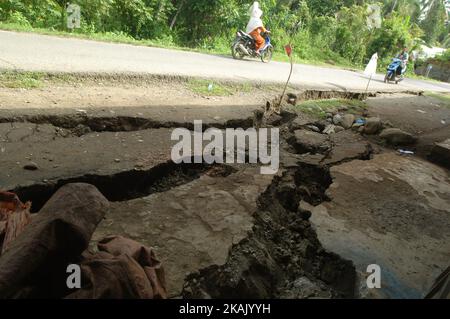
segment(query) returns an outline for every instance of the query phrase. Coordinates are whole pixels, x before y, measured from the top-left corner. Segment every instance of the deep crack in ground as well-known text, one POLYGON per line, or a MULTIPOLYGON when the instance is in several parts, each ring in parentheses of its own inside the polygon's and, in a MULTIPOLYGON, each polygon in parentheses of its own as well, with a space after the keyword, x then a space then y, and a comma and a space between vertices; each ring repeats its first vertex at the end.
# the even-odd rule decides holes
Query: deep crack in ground
MULTIPOLYGON (((351 262, 345 261, 336 255, 325 251, 321 246, 308 220, 308 213, 300 211, 298 207, 301 200, 305 200, 312 204, 319 204, 326 199, 325 192, 331 182, 327 168, 299 164, 298 168, 283 170, 282 176, 274 179, 265 192, 258 197, 253 229, 248 237, 233 247, 223 271, 218 268, 219 273, 230 275, 217 277, 215 266, 200 271, 195 279, 196 274, 188 276, 184 297, 190 298, 208 295, 219 298, 229 297, 252 298, 281 297, 285 296, 298 297, 324 296, 331 297, 354 297, 356 274, 351 262), (191 286, 191 293, 188 287, 194 282, 202 283, 208 277, 208 287, 191 286), (302 295, 298 284, 309 286, 309 295, 302 295)), ((39 183, 13 189, 23 201, 33 201, 33 211, 38 212, 48 199, 61 187, 69 183, 82 182, 95 185, 109 201, 128 201, 148 196, 155 193, 162 193, 193 181, 204 175, 225 177, 232 173, 236 173, 238 169, 223 165, 184 164, 177 165, 169 161, 148 169, 133 169, 109 175, 89 174, 39 183)), ((90 117, 83 115, 69 116, 39 116, 16 118, 20 122, 31 122, 37 125, 50 124, 57 128, 69 130, 74 136, 83 136, 92 131, 129 132, 164 127, 184 127, 191 129, 191 124, 183 123, 156 123, 148 119, 125 117, 90 117)), ((261 115, 256 111, 254 119, 230 120, 224 127, 263 127, 261 115)), ((283 115, 270 124, 286 127, 297 115, 283 111, 283 115)))
MULTIPOLYGON (((331 136, 317 135, 306 143, 302 134, 311 132, 306 126, 296 127, 291 126, 297 115, 291 112, 285 112, 264 122, 261 111, 256 111, 253 118, 228 120, 222 124, 204 124, 203 128, 223 128, 278 126, 281 132, 281 163, 280 174, 264 187, 257 197, 251 230, 237 242, 233 242, 224 262, 203 267, 182 276, 184 282, 182 294, 185 298, 343 298, 358 297, 357 286, 358 277, 354 264, 323 248, 317 234, 310 221, 311 211, 302 208, 301 202, 318 207, 331 200, 328 192, 334 180, 329 169, 355 160, 371 161, 377 152, 369 141, 360 135, 350 130, 338 133, 331 136)), ((33 211, 37 212, 58 188, 73 181, 94 184, 110 201, 129 203, 141 199, 150 203, 153 194, 168 194, 172 191, 181 192, 190 191, 188 186, 200 180, 199 185, 215 185, 232 175, 237 176, 243 171, 240 166, 189 164, 176 165, 170 161, 164 161, 159 164, 146 168, 123 169, 111 174, 95 174, 89 173, 16 187, 15 191, 23 201, 29 200, 33 201, 33 211)), ((38 115, 0 118, 0 123, 20 122, 37 124, 31 133, 23 136, 21 142, 37 132, 39 125, 51 125, 56 131, 53 139, 65 137, 82 138, 96 133, 113 132, 142 132, 154 129, 182 127, 192 129, 194 123, 154 121, 148 118, 118 116, 104 117, 75 114, 62 116, 38 115), (68 130, 70 134, 65 136, 57 130, 68 130)), ((336 97, 327 93, 307 92, 294 98, 300 99, 336 97)), ((210 209, 208 197, 198 193, 187 195, 195 201, 204 202, 203 209, 210 209)), ((222 196, 228 192, 219 188, 210 190, 210 194, 222 196)), ((217 232, 204 220, 200 220, 210 231, 217 232)), ((249 204, 244 200, 233 198, 244 207, 249 204)), ((321 120, 307 124, 322 126, 321 120)), ((234 187, 243 181, 239 181, 226 187, 234 187)), ((172 208, 183 209, 182 205, 175 208, 175 201, 172 208)), ((135 223, 142 216, 137 214, 135 223)), ((10 131, 5 138, 8 143, 10 131)), ((206 257, 202 265, 209 262, 206 257)))

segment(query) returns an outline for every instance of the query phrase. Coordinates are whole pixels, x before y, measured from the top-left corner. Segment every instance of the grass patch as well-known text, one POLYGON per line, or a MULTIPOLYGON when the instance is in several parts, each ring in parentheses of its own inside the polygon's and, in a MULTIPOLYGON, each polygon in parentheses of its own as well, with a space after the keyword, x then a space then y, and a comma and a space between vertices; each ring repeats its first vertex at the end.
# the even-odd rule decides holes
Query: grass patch
MULTIPOLYGON (((365 66, 355 64, 341 57, 337 54, 325 53, 318 49, 313 49, 308 53, 306 57, 296 51, 296 48, 294 48, 293 55, 295 63, 327 67, 328 68, 333 68, 351 70, 363 70, 365 66)), ((283 62, 289 62, 289 57, 283 52, 274 52, 273 60, 283 62)), ((297 50, 301 50, 300 48, 297 50)))
POLYGON ((311 100, 302 102, 296 105, 296 109, 301 111, 312 116, 322 119, 326 119, 326 113, 332 113, 342 107, 346 107, 348 109, 347 113, 361 113, 367 106, 365 102, 360 100, 340 99, 327 99, 325 100, 311 100))
POLYGON ((243 83, 229 84, 219 83, 211 80, 195 79, 190 79, 187 83, 187 87, 193 92, 200 95, 207 96, 228 96, 233 95, 239 93, 247 93, 252 90, 252 86, 247 83, 243 83))
POLYGON ((249 93, 264 90, 268 92, 278 92, 283 88, 274 84, 268 85, 255 84, 250 82, 230 82, 210 79, 170 77, 166 78, 158 76, 149 75, 117 74, 74 73, 33 72, 17 70, 4 70, 0 69, 0 88, 23 89, 33 89, 58 85, 77 87, 81 84, 87 86, 133 86, 144 87, 148 85, 152 86, 162 84, 166 85, 173 83, 180 85, 197 94, 205 96, 229 96, 242 93, 249 93))
POLYGON ((422 76, 424 75, 419 75, 412 72, 410 73, 407 72, 406 77, 408 78, 420 80, 425 81, 437 83, 442 83, 442 81, 428 77, 422 76))
POLYGON ((21 88, 26 89, 41 88, 44 84, 43 80, 45 75, 39 72, 24 72, 7 71, 3 72, 0 72, 0 87, 7 88, 21 88))
POLYGON ((444 103, 445 106, 450 108, 450 94, 442 93, 429 92, 425 92, 424 95, 425 96, 435 98, 439 100, 444 103))

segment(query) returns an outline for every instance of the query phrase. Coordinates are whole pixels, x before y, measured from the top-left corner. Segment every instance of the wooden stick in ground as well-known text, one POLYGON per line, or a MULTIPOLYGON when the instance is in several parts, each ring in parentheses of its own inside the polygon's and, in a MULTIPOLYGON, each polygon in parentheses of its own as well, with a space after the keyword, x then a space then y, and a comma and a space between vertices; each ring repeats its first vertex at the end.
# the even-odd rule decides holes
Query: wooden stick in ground
POLYGON ((372 79, 372 75, 371 75, 368 82, 365 93, 367 93, 369 88, 370 83, 372 79))
POLYGON ((289 57, 290 61, 290 71, 288 79, 286 83, 282 94, 280 100, 278 104, 277 111, 278 114, 281 113, 281 105, 288 86, 293 72, 293 62, 292 53, 289 57))
POLYGON ((282 93, 280 99, 277 104, 278 105, 274 105, 268 110, 266 110, 265 117, 268 118, 274 113, 279 114, 281 113, 281 105, 289 83, 293 72, 293 62, 292 51, 291 42, 285 47, 286 49, 286 53, 288 54, 290 62, 290 73, 282 93))

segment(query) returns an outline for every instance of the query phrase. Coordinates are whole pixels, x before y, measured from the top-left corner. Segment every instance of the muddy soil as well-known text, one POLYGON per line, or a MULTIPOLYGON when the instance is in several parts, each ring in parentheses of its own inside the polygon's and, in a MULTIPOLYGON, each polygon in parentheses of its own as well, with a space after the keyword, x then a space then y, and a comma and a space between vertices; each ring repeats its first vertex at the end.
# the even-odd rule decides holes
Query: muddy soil
MULTIPOLYGON (((349 130, 307 141, 311 134, 298 134, 307 127, 293 128, 293 121, 301 117, 303 122, 320 126, 323 122, 291 109, 262 123, 259 99, 225 106, 220 103, 197 105, 178 101, 186 92, 175 92, 162 110, 160 101, 143 106, 135 105, 130 97, 124 97, 127 104, 109 108, 95 99, 95 107, 89 107, 89 103, 65 99, 66 106, 40 108, 51 99, 46 96, 31 109, 18 102, 19 108, 1 109, 0 115, 0 188, 16 191, 23 201, 32 200, 36 211, 62 185, 76 181, 94 184, 112 203, 112 209, 97 230, 94 240, 108 234, 124 235, 155 248, 166 267, 170 297, 201 298, 309 298, 374 297, 407 298, 424 296, 439 272, 448 267, 449 237, 450 178, 448 170, 415 156, 403 157, 378 143, 377 139, 349 130), (172 129, 178 127, 192 128, 193 119, 203 119, 208 127, 245 127, 269 125, 279 126, 281 134, 280 172, 274 176, 259 175, 259 166, 173 164, 170 159, 172 129), (364 285, 367 266, 373 262, 382 266, 382 290, 368 291, 364 285)), ((422 111, 402 121, 396 110, 402 108, 410 115, 411 100, 404 96, 399 99, 369 100, 368 111, 417 134, 426 134, 440 128, 435 118, 424 124, 420 117, 429 113, 439 118, 447 114, 444 107, 436 114, 429 99, 415 101, 422 111)))
POLYGON ((355 296, 356 274, 352 261, 343 260, 337 255, 323 249, 309 221, 309 216, 306 211, 298 210, 298 203, 303 198, 313 201, 320 202, 324 197, 323 192, 330 181, 327 170, 308 165, 299 165, 298 169, 287 170, 280 176, 276 177, 274 181, 258 199, 258 210, 255 216, 255 223, 251 234, 232 249, 226 263, 222 265, 214 265, 188 276, 182 295, 187 298, 286 298, 290 299, 301 298, 351 298, 355 296))
POLYGON ((168 294, 172 297, 180 296, 186 275, 209 266, 225 263, 232 245, 237 244, 248 236, 252 229, 254 223, 253 219, 257 209, 256 204, 259 195, 271 184, 273 176, 260 175, 257 167, 251 168, 243 167, 229 174, 224 174, 223 167, 214 167, 204 172, 198 179, 146 197, 113 203, 109 213, 94 234, 93 240, 104 238, 106 235, 121 234, 153 247, 164 264, 167 275, 168 294))
POLYGON ((409 132, 415 135, 423 134, 450 125, 450 102, 430 96, 422 96, 403 94, 382 94, 375 97, 369 98, 367 102, 370 116, 379 116, 385 120, 391 122, 393 126, 409 132))
MULTIPOLYGON (((448 171, 419 158, 401 157, 393 152, 386 152, 375 156, 371 161, 355 161, 332 167, 331 172, 333 183, 327 191, 330 201, 309 209, 312 213, 312 222, 324 247, 355 262, 357 269, 363 274, 368 264, 379 264, 383 270, 382 289, 376 292, 378 297, 397 298, 422 298, 433 282, 446 267, 450 259, 450 176, 448 171)), ((360 293, 373 297, 374 292, 365 290, 360 293)))
POLYGON ((418 143, 410 149, 416 152, 419 156, 426 157, 429 153, 434 143, 444 141, 450 137, 450 100, 441 99, 431 96, 414 96, 406 94, 383 94, 373 98, 369 98, 367 102, 368 108, 368 113, 372 116, 377 116, 397 127, 418 137, 418 143))

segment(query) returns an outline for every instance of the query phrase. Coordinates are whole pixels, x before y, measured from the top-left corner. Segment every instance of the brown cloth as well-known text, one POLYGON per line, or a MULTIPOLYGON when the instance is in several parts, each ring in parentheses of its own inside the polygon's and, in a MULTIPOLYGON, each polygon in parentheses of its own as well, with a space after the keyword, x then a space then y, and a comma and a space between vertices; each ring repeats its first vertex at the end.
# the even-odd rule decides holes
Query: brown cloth
POLYGON ((0 191, 0 221, 5 221, 9 215, 19 210, 28 208, 27 207, 27 205, 22 203, 19 199, 16 194, 8 192, 0 191))
POLYGON ((0 255, 6 250, 9 245, 24 229, 31 221, 31 215, 30 213, 31 203, 23 204, 14 193, 0 191, 0 255))
MULTIPOLYGON (((15 240, 10 243, 0 257, 0 298, 11 298, 21 293, 24 287, 38 287, 44 289, 46 285, 50 285, 51 277, 61 271, 61 265, 68 261, 78 259, 82 252, 87 248, 93 233, 109 208, 109 203, 94 186, 86 184, 69 184, 58 190, 15 240)), ((47 295, 42 290, 37 297, 47 295)))
POLYGON ((166 299, 166 289, 164 271, 161 264, 156 258, 154 252, 150 249, 132 240, 119 236, 112 236, 104 239, 97 244, 100 252, 94 255, 86 254, 85 260, 81 262, 82 280, 82 288, 67 296, 67 298, 74 299, 166 299))
POLYGON ((260 34, 268 31, 263 27, 258 27, 250 33, 248 34, 253 37, 255 41, 256 51, 258 51, 263 48, 265 44, 265 39, 260 34))
POLYGON ((99 252, 94 255, 86 251, 97 225, 104 217, 109 207, 109 202, 94 186, 87 184, 68 184, 58 190, 33 219, 17 214, 17 210, 28 213, 29 205, 23 205, 13 193, 2 193, 0 203, 2 220, 0 220, 0 245, 9 224, 19 225, 26 224, 19 232, 14 232, 6 250, 0 255, 0 298, 107 298, 111 299, 126 298, 165 298, 166 294, 163 268, 152 250, 124 237, 108 237, 98 243, 99 252), (66 281, 69 275, 66 271, 69 264, 80 264, 82 288, 78 290, 71 290, 67 287, 66 281), (10 216, 14 216, 14 222, 11 222, 10 216))

